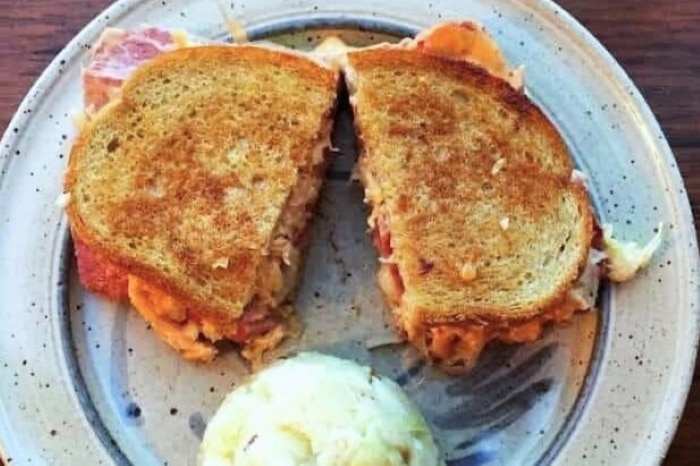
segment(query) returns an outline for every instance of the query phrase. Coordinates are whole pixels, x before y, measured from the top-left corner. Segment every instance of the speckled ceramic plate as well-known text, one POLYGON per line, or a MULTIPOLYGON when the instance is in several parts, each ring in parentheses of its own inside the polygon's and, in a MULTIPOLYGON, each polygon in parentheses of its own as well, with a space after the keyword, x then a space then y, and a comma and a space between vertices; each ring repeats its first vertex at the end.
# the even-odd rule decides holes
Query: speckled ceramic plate
MULTIPOLYGON (((355 156, 354 137, 344 108, 334 137, 341 150, 330 170, 314 229, 308 264, 297 306, 308 328, 300 341, 286 343, 282 351, 320 350, 366 362, 399 382, 423 409, 450 464, 654 464, 662 459, 680 416, 692 373, 698 330, 698 256, 689 204, 672 154, 651 112, 626 75, 595 39, 562 10, 547 0, 398 1, 264 1, 231 3, 234 15, 245 23, 254 38, 274 40, 296 47, 309 47, 328 34, 341 34, 351 43, 362 44, 409 35, 440 20, 472 18, 484 24, 497 39, 512 64, 527 64, 527 92, 559 126, 580 168, 590 175, 594 201, 601 221, 615 224, 622 239, 646 241, 660 221, 668 226, 664 244, 651 265, 634 282, 603 290, 599 312, 580 316, 571 325, 550 330, 541 342, 517 347, 491 346, 471 374, 450 379, 421 364, 410 348, 389 344, 394 337, 385 324, 385 307, 372 279, 377 259, 367 237, 361 190, 347 180, 355 156)), ((77 283, 66 219, 55 205, 74 130, 71 115, 81 107, 80 67, 89 47, 106 24, 127 27, 148 23, 165 27, 182 27, 198 35, 223 40, 227 34, 215 0, 123 1, 116 3, 81 32, 54 61, 27 96, 0 145, 0 444, 5 461, 20 464, 193 464, 201 433, 223 396, 245 376, 247 370, 232 350, 205 368, 193 366, 176 357, 130 310, 85 293, 77 283)))

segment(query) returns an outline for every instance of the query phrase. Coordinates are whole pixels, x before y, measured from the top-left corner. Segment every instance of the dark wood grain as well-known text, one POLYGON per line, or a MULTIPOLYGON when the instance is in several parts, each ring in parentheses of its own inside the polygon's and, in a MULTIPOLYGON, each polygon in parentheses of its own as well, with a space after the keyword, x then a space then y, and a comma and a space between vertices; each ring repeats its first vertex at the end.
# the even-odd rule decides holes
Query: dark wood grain
MULTIPOLYGON (((661 2, 641 0, 559 0, 560 4, 587 27, 609 50, 622 65, 646 98, 665 132, 673 149, 690 198, 696 225, 700 219, 700 0, 672 0, 661 2)), ((676 466, 694 466, 700 464, 700 366, 697 363, 693 382, 685 411, 674 440, 668 453, 665 464, 676 466)))
POLYGON ((90 20, 111 3, 106 0, 30 0, 24 1, 0 0, 0 93, 0 128, 5 128, 24 95, 35 79, 67 42, 90 20))
MULTIPOLYGON (((559 0, 561 4, 597 36, 620 62, 639 87, 653 109, 672 145, 687 186, 696 222, 700 219, 700 0, 668 0, 664 1, 630 0, 559 0)), ((104 0, 0 0, 0 128, 5 128, 23 96, 31 84, 55 55, 89 20, 111 2, 104 0)), ((700 377, 700 371, 696 370, 696 377, 679 430, 668 454, 666 465, 681 466, 700 464, 700 377)))

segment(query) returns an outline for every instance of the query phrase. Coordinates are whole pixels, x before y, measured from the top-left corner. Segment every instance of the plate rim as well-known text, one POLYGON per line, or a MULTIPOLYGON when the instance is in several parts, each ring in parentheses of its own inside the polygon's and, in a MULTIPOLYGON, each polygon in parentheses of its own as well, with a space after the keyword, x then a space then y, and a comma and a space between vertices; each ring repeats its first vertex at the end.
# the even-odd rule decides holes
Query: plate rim
MULTIPOLYGON (((550 0, 538 0, 534 2, 517 1, 528 9, 539 9, 544 15, 547 10, 561 19, 569 29, 569 33, 576 34, 589 48, 589 53, 605 62, 615 81, 632 90, 632 100, 643 119, 643 123, 655 137, 653 143, 662 162, 662 173, 674 190, 673 203, 681 222, 676 226, 691 247, 687 259, 687 271, 695 270, 696 284, 693 290, 689 290, 687 304, 700 301, 700 284, 697 279, 700 267, 696 229, 691 206, 683 180, 671 147, 659 123, 641 92, 623 68, 593 34, 562 7, 550 0)), ((76 34, 47 66, 27 92, 10 121, 0 142, 0 148, 7 146, 13 150, 16 142, 21 139, 27 124, 35 115, 24 111, 31 105, 41 105, 51 90, 51 85, 59 76, 57 72, 63 62, 66 66, 80 58, 82 49, 79 45, 84 42, 84 38, 96 35, 97 30, 111 23, 113 18, 121 17, 142 4, 141 0, 119 0, 101 11, 76 34)), ((663 458, 673 439, 690 391, 697 354, 697 344, 693 345, 694 350, 674 355, 674 368, 668 374, 680 381, 680 388, 667 396, 665 410, 668 414, 662 422, 671 434, 661 437, 655 436, 651 446, 656 452, 655 458, 663 458)), ((686 332, 696 343, 700 334, 700 312, 696 307, 689 312, 694 318, 686 332)), ((0 162, 0 187, 4 186, 5 178, 11 171, 13 158, 9 149, 0 162)), ((12 437, 10 423, 3 403, 0 399, 0 432, 5 432, 4 439, 12 437)), ((0 458, 3 457, 4 445, 0 442, 0 458)), ((575 424, 570 435, 575 436, 578 430, 575 424)), ((551 461, 562 460, 559 455, 551 461)))
MULTIPOLYGON (((604 60, 616 79, 626 88, 631 90, 634 103, 644 119, 643 123, 656 137, 654 143, 663 159, 663 172, 668 177, 674 193, 675 206, 682 222, 680 227, 690 247, 687 257, 689 275, 695 275, 695 290, 689 290, 689 299, 687 304, 695 318, 688 323, 692 326, 688 331, 693 346, 692 350, 681 354, 687 358, 680 363, 681 369, 677 374, 669 373, 682 381, 680 390, 673 392, 673 396, 666 400, 667 414, 665 423, 667 432, 657 443, 654 458, 661 462, 666 455, 674 439, 683 414, 692 385, 698 354, 698 341, 700 337, 700 310, 696 307, 700 299, 700 252, 698 243, 697 230, 690 201, 685 184, 672 148, 664 131, 646 99, 627 72, 608 49, 580 22, 568 11, 552 0, 539 0, 541 7, 548 6, 556 16, 560 16, 566 22, 570 29, 587 43, 594 53, 604 60), (696 306, 693 310, 693 297, 696 306)), ((574 425, 571 435, 575 435, 578 426, 574 425)), ((680 361, 674 360, 674 366, 678 366, 680 361)), ((561 459, 553 457, 554 461, 561 459)))

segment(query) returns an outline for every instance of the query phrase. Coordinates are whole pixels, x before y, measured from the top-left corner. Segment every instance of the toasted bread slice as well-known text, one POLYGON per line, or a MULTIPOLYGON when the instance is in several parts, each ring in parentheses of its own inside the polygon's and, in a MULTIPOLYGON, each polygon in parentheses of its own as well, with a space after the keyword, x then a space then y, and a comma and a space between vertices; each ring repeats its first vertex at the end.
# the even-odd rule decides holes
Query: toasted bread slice
POLYGON ((379 229, 378 241, 385 263, 379 282, 388 293, 399 325, 404 329, 447 324, 462 325, 526 321, 562 303, 584 269, 591 246, 593 219, 585 188, 571 181, 573 166, 565 144, 550 120, 523 94, 482 68, 469 63, 392 46, 348 53, 346 68, 358 135, 363 148, 358 168, 373 210, 369 225, 379 229))
POLYGON ((270 271, 270 256, 291 264, 278 240, 297 241, 285 236, 303 230, 322 177, 323 147, 328 145, 338 74, 300 55, 250 46, 208 46, 187 48, 160 55, 139 68, 123 85, 117 97, 89 120, 73 147, 63 189, 71 195, 67 210, 73 234, 92 251, 163 293, 199 317, 206 315, 208 322, 236 322, 252 302, 272 307, 281 304, 292 287, 283 283, 280 270, 270 271))

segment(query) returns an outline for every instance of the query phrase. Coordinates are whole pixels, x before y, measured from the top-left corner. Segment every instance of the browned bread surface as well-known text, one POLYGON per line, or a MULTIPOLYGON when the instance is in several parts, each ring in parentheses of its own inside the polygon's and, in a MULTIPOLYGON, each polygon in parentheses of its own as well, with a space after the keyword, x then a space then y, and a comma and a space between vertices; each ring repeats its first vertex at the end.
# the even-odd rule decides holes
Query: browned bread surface
POLYGON ((125 84, 118 99, 101 110, 85 127, 72 149, 64 190, 72 195, 67 209, 73 232, 88 245, 142 279, 203 310, 208 310, 227 320, 238 318, 254 292, 257 270, 288 197, 303 171, 317 162, 310 160, 317 145, 327 137, 326 130, 336 95, 337 74, 297 55, 248 46, 208 46, 178 50, 159 57, 139 68, 125 84))
POLYGON ((391 233, 392 259, 398 266, 405 289, 398 311, 400 321, 435 323, 494 321, 532 317, 562 300, 586 261, 592 236, 592 215, 584 188, 571 182, 573 165, 565 145, 555 128, 534 104, 503 81, 470 64, 406 50, 386 48, 350 53, 346 72, 356 113, 356 124, 363 149, 359 167, 369 200, 378 215, 387 217, 391 233))

